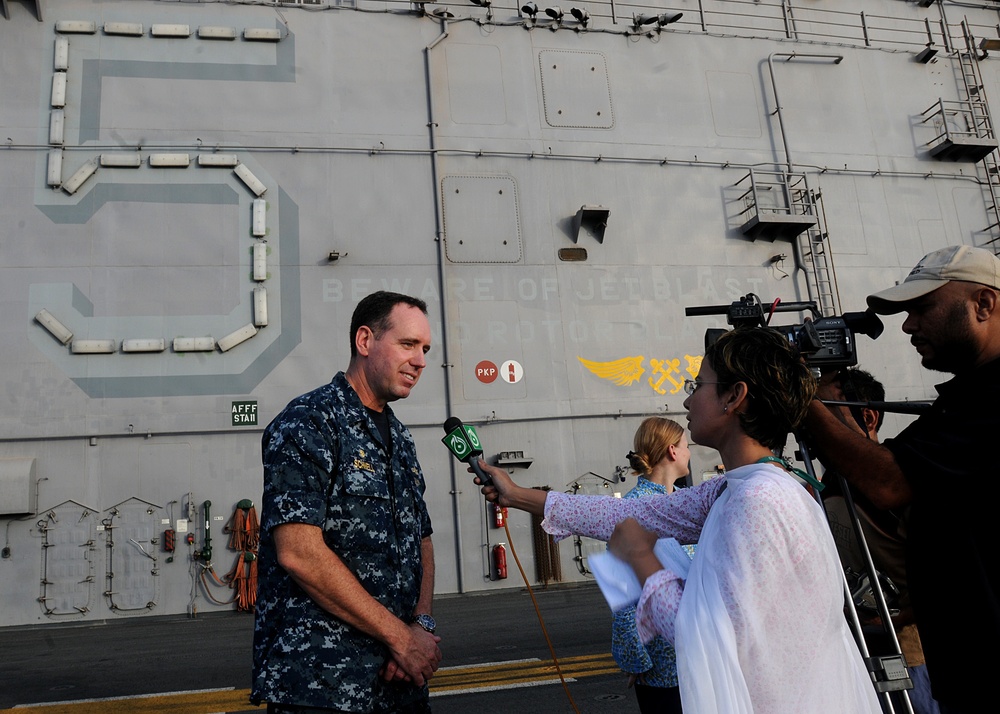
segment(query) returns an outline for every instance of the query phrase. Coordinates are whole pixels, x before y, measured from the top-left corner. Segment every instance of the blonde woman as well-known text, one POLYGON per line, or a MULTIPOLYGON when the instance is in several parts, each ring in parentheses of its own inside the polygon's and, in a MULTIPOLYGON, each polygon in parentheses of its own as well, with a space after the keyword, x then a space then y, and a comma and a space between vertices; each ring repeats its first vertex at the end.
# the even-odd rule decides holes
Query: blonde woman
MULTIPOLYGON (((674 647, 660 635, 644 644, 638 632, 635 615, 635 605, 618 610, 614 615, 612 639, 612 653, 619 667, 629 675, 629 685, 634 687, 641 714, 678 714, 682 712, 674 647)), ((628 455, 629 465, 638 477, 637 484, 625 495, 626 499, 673 493, 675 483, 689 473, 690 451, 683 427, 675 421, 661 417, 649 417, 642 422, 634 435, 633 448, 628 455)), ((689 554, 693 554, 693 546, 688 546, 689 554)))

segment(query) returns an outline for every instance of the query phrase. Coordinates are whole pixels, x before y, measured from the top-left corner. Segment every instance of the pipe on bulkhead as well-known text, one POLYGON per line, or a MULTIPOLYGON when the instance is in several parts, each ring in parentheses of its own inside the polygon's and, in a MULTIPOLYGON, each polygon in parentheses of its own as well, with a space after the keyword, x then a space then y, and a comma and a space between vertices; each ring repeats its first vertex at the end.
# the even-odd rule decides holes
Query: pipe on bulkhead
MULTIPOLYGON (((438 152, 436 144, 436 130, 437 124, 434 106, 431 61, 431 51, 448 36, 448 23, 446 18, 441 18, 441 33, 425 47, 424 51, 428 122, 429 151, 431 164, 435 225, 435 239, 437 246, 437 261, 440 302, 440 315, 442 330, 442 366, 445 371, 444 380, 446 415, 452 415, 451 376, 452 365, 449 356, 449 343, 446 276, 443 229, 441 212, 442 198, 440 193, 438 152)), ((458 593, 464 593, 462 531, 459 498, 458 475, 456 471, 456 460, 448 458, 451 489, 455 540, 457 588, 458 593)))
MULTIPOLYGON (((821 54, 806 54, 791 52, 775 52, 768 55, 767 61, 775 107, 773 114, 777 117, 786 164, 787 173, 791 174, 794 169, 792 158, 788 143, 781 103, 779 98, 774 66, 774 57, 784 57, 787 63, 796 59, 819 60, 831 60, 835 64, 839 64, 843 59, 843 55, 821 54)), ((795 257, 795 272, 806 273, 803 257, 800 253, 798 242, 794 241, 795 249, 793 253, 795 257)), ((807 292, 810 292, 808 279, 805 279, 807 292)))

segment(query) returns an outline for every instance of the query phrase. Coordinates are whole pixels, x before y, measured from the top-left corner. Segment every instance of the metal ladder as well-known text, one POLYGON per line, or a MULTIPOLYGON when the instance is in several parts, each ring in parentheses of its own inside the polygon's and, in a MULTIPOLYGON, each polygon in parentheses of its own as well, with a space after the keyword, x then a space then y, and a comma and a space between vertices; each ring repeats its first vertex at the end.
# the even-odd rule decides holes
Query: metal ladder
MULTIPOLYGON (((958 68, 961 80, 960 87, 971 111, 969 120, 974 125, 967 128, 977 136, 990 137, 994 135, 992 122, 979 64, 979 56, 976 50, 972 33, 965 21, 962 25, 966 49, 957 53, 959 61, 958 68)), ((985 245, 991 246, 995 254, 1000 254, 1000 193, 1000 169, 995 152, 990 152, 982 160, 986 180, 981 184, 988 217, 992 218, 992 223, 984 228, 981 232, 986 234, 987 238, 985 245)))
POLYGON ((836 284, 824 214, 822 207, 822 194, 809 187, 805 180, 803 184, 789 189, 790 198, 802 211, 816 217, 817 224, 796 237, 797 263, 802 266, 807 277, 810 298, 815 301, 822 315, 827 316, 840 315, 839 291, 836 284), (806 267, 811 263, 811 270, 806 267))

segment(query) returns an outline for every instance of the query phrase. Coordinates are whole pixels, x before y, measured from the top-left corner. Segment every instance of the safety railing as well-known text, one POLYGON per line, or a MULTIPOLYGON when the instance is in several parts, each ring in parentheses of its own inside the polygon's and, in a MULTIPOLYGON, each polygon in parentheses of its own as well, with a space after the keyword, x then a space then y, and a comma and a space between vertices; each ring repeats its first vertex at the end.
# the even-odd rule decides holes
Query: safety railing
POLYGON ((746 38, 759 38, 862 47, 891 51, 920 51, 929 44, 947 52, 958 46, 964 33, 971 31, 976 37, 998 37, 997 25, 971 22, 966 19, 947 25, 935 8, 920 8, 911 3, 900 3, 899 16, 872 14, 863 9, 847 10, 815 6, 815 2, 803 0, 690 0, 663 4, 604 0, 580 0, 578 6, 587 10, 589 21, 585 27, 573 21, 568 7, 563 7, 565 19, 560 22, 550 21, 545 13, 546 3, 528 3, 521 0, 469 0, 461 2, 434 2, 430 0, 280 0, 281 4, 298 5, 313 10, 322 7, 397 12, 420 8, 428 13, 447 11, 454 20, 473 19, 480 23, 505 24, 524 22, 525 26, 579 32, 632 32, 634 18, 639 15, 656 16, 665 13, 682 13, 682 17, 668 26, 671 31, 700 32, 746 38), (528 17, 521 11, 522 6, 532 4, 537 8, 537 16, 528 17))

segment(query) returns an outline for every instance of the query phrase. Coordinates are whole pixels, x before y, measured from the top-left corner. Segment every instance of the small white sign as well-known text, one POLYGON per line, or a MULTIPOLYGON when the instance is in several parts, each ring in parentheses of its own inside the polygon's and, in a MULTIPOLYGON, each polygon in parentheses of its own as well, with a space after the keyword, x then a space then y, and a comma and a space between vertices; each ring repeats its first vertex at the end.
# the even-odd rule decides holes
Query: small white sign
POLYGON ((177 533, 186 533, 188 530, 188 519, 178 519, 176 522, 176 529, 175 529, 177 533))
POLYGON ((499 378, 506 383, 513 384, 519 382, 523 376, 523 367, 517 361, 509 360, 501 364, 499 378))

